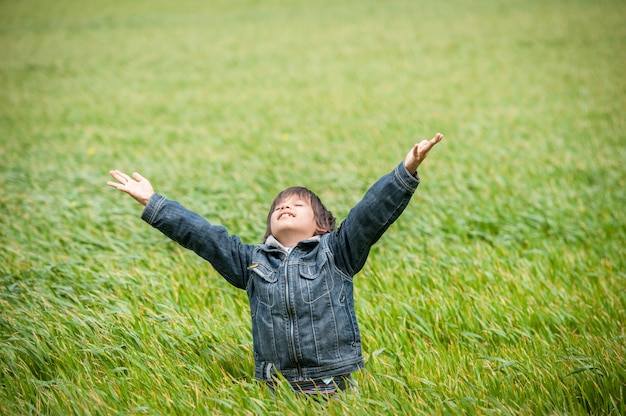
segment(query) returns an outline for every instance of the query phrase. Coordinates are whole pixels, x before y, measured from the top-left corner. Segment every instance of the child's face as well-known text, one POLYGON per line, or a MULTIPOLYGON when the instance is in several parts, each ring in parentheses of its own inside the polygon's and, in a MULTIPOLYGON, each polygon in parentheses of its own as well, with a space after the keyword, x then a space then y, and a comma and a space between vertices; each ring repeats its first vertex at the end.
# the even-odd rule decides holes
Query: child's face
POLYGON ((271 216, 271 232, 274 237, 284 245, 286 241, 293 240, 295 237, 299 241, 313 237, 317 231, 317 226, 313 209, 309 201, 302 199, 296 194, 281 201, 276 207, 271 216))

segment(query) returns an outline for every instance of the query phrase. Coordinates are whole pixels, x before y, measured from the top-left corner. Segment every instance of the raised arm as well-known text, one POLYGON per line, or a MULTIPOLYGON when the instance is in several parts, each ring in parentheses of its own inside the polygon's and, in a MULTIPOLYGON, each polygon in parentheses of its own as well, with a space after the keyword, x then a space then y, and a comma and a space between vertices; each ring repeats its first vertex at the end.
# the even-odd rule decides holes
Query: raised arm
POLYGON ((137 173, 133 173, 132 178, 118 170, 113 170, 109 173, 118 182, 108 181, 108 185, 126 193, 145 206, 142 216, 143 220, 182 246, 193 251, 201 257, 210 262, 217 271, 230 283, 239 288, 244 289, 246 285, 247 267, 250 263, 250 259, 254 246, 243 244, 237 236, 228 234, 227 230, 223 227, 211 224, 205 219, 174 201, 168 200, 161 195, 155 193, 152 186, 148 180, 137 173))
POLYGON ((138 173, 136 172, 132 174, 132 178, 126 174, 118 170, 112 170, 108 173, 118 182, 109 181, 106 183, 110 186, 128 194, 144 206, 146 206, 150 198, 154 193, 154 189, 149 181, 138 173))
POLYGON ((424 140, 414 145, 407 155, 403 163, 398 164, 392 172, 382 177, 372 185, 358 204, 350 210, 349 214, 339 227, 338 231, 329 235, 329 243, 334 246, 335 260, 340 268, 350 275, 356 274, 364 265, 371 247, 401 214, 408 204, 420 181, 416 174, 417 169, 435 144, 442 140, 443 136, 439 133, 430 140, 424 140))

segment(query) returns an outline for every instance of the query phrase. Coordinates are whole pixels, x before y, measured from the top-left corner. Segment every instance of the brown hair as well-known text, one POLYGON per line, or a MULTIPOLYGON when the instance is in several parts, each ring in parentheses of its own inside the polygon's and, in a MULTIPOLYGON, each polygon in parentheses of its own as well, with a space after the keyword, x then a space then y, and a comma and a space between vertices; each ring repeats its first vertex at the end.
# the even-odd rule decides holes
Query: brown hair
POLYGON ((271 218, 272 214, 278 205, 284 200, 293 196, 297 196, 299 198, 309 202, 313 210, 317 228, 315 235, 321 235, 335 230, 336 226, 336 219, 329 210, 327 210, 317 195, 305 187, 296 186, 288 188, 279 193, 274 200, 270 208, 267 218, 266 232, 263 241, 265 241, 272 234, 271 227, 271 218))

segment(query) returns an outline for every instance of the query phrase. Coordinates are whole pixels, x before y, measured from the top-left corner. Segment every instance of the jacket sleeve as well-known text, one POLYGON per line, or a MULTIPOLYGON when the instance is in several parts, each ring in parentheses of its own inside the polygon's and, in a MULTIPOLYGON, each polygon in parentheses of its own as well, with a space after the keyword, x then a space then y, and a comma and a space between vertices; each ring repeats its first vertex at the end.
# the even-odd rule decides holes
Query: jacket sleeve
POLYGON ((149 201, 144 210, 141 218, 146 222, 182 246, 193 251, 211 264, 222 277, 237 288, 245 289, 246 285, 247 267, 249 263, 254 246, 243 244, 238 237, 234 235, 230 236, 224 227, 210 224, 206 219, 182 206, 177 202, 169 200, 158 194, 154 194, 149 201))
POLYGON ((394 221, 399 217, 406 207, 420 182, 419 177, 411 175, 401 162, 392 172, 382 177, 371 186, 359 203, 352 208, 337 230, 329 236, 329 242, 335 255, 335 264, 348 275, 353 276, 361 270, 367 259, 371 247, 375 244, 394 221))

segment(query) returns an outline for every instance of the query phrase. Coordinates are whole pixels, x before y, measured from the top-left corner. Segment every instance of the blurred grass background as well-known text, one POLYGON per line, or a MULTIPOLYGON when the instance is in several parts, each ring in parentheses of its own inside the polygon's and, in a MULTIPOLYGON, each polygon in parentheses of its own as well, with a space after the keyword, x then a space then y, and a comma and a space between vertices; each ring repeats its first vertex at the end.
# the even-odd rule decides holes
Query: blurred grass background
POLYGON ((0 359, 3 365, 0 414, 177 414, 226 412, 244 414, 441 413, 518 414, 625 413, 626 369, 624 362, 626 202, 625 79, 626 4, 618 0, 584 1, 347 1, 178 1, 86 2, 0 1, 0 359), (313 189, 341 219, 374 180, 397 165, 413 143, 439 131, 447 136, 419 171, 423 181, 410 207, 375 248, 355 287, 368 369, 357 376, 361 391, 327 403, 302 402, 283 390, 274 395, 253 380, 249 314, 245 294, 228 286, 210 267, 139 221, 140 205, 106 186, 109 168, 141 172, 163 193, 255 244, 262 237, 266 212, 276 192, 298 183, 313 189))

